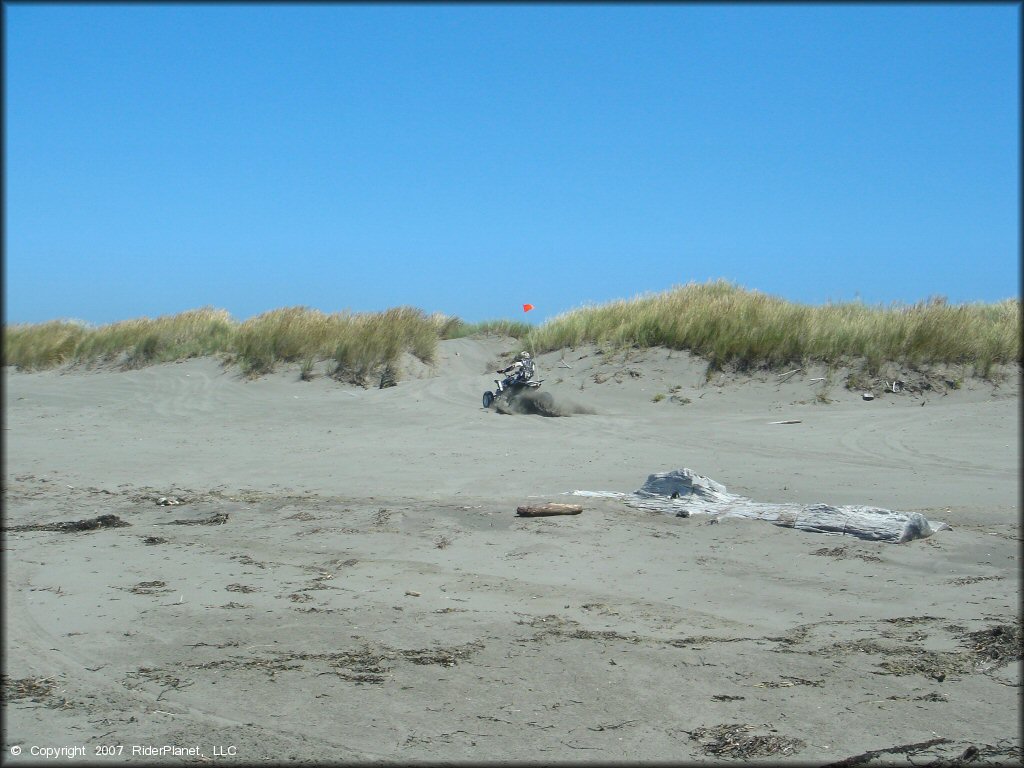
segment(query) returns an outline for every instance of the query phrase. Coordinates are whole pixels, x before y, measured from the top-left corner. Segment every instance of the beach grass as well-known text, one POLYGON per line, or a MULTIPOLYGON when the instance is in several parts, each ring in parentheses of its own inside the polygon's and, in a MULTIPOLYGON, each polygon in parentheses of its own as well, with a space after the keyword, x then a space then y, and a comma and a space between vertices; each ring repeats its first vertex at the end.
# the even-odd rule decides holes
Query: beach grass
POLYGON ((203 308, 151 319, 143 318, 118 322, 94 328, 77 321, 54 321, 38 324, 23 324, 4 327, 4 363, 28 370, 34 370, 68 364, 93 364, 118 361, 125 367, 137 367, 149 364, 216 354, 229 347, 234 337, 235 323, 226 311, 209 308, 203 308))
POLYGON ((231 343, 235 330, 233 321, 226 311, 207 307, 152 319, 143 318, 124 321, 102 326, 86 334, 74 351, 72 362, 87 364, 121 359, 124 366, 134 368, 152 364, 215 354, 231 343))
POLYGON ((857 302, 804 305, 746 289, 721 280, 702 284, 691 283, 665 292, 576 309, 551 319, 530 332, 528 342, 539 353, 590 343, 615 349, 659 346, 689 352, 707 359, 712 370, 730 366, 736 369, 767 368, 818 361, 836 365, 862 359, 869 371, 877 371, 886 361, 912 366, 941 363, 972 365, 978 375, 987 376, 994 364, 1020 363, 1021 302, 1013 298, 996 303, 950 304, 940 296, 911 305, 872 306, 857 302))
POLYGON ((476 336, 501 336, 519 339, 525 338, 530 333, 534 326, 524 322, 504 319, 496 319, 473 323, 466 323, 461 320, 447 328, 442 338, 449 339, 476 336))
POLYGON ((801 305, 720 280, 679 286, 667 291, 575 309, 535 326, 509 319, 467 323, 457 317, 404 306, 373 313, 327 313, 301 306, 272 310, 239 323, 223 310, 208 307, 152 319, 142 318, 95 327, 73 321, 4 325, 4 363, 27 371, 66 365, 114 363, 126 368, 216 354, 252 377, 272 372, 279 363, 299 363, 306 379, 317 362, 330 361, 335 377, 362 383, 380 368, 393 368, 406 352, 428 364, 434 361, 439 340, 498 334, 518 339, 535 354, 593 343, 608 349, 660 347, 688 351, 709 361, 709 370, 769 368, 818 361, 838 366, 860 360, 869 374, 888 362, 915 366, 943 363, 973 366, 974 375, 988 377, 994 365, 1020 363, 1021 301, 1014 298, 995 303, 951 304, 940 296, 910 305, 871 306, 860 302, 801 305))
POLYGON ((416 308, 400 307, 377 313, 356 314, 344 313, 328 314, 304 307, 291 307, 268 311, 238 324, 226 311, 206 308, 163 317, 134 319, 93 327, 72 320, 4 326, 4 363, 25 370, 38 370, 66 364, 87 366, 114 362, 124 368, 218 354, 250 377, 272 372, 279 363, 299 362, 307 371, 314 361, 332 360, 336 376, 361 381, 379 366, 392 365, 407 351, 428 364, 434 359, 440 337, 460 322, 440 315, 430 316, 416 308))
POLYGON ((292 307, 267 312, 245 321, 238 327, 232 348, 225 351, 232 355, 246 375, 256 376, 272 371, 279 362, 300 362, 305 376, 317 360, 332 360, 334 366, 332 375, 364 384, 371 373, 385 366, 395 366, 400 356, 407 352, 426 363, 434 362, 438 341, 453 319, 440 315, 427 316, 422 310, 410 307, 397 307, 378 313, 353 314, 345 312, 328 314, 304 307, 292 307))
POLYGON ((75 359, 76 349, 92 334, 92 330, 85 324, 71 321, 56 320, 37 324, 18 324, 4 327, 3 348, 4 365, 12 365, 23 370, 38 370, 59 366, 75 359))

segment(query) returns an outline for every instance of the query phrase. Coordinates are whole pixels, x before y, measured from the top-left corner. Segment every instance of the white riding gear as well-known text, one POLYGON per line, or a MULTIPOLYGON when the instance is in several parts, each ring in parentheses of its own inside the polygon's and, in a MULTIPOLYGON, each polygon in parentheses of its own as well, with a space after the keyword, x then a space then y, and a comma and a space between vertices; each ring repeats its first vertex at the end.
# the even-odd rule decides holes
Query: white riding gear
POLYGON ((523 360, 517 360, 507 367, 498 371, 500 373, 507 374, 506 378, 502 381, 498 383, 498 392, 503 391, 505 387, 518 382, 525 382, 531 380, 535 372, 534 364, 528 352, 523 352, 521 356, 523 360))

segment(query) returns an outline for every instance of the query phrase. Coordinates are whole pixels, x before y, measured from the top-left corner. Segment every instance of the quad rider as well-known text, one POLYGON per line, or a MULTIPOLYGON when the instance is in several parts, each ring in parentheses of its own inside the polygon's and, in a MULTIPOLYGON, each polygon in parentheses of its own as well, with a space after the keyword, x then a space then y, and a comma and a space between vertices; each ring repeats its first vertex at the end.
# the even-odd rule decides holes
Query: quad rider
POLYGON ((502 381, 498 383, 498 393, 500 393, 507 387, 516 383, 524 383, 533 378, 535 372, 534 363, 530 355, 527 351, 523 351, 519 357, 520 359, 515 360, 507 367, 497 371, 500 374, 506 374, 506 378, 502 381))

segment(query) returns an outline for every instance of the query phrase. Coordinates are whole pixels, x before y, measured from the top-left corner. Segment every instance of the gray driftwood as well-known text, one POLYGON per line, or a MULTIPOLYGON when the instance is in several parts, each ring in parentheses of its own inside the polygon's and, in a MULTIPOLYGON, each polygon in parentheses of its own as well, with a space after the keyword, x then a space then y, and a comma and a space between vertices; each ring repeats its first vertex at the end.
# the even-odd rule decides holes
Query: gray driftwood
POLYGON ((930 522, 919 513, 905 513, 869 506, 832 506, 824 504, 763 503, 729 493, 724 486, 687 468, 651 475, 641 488, 631 493, 572 491, 574 495, 620 498, 629 506, 680 516, 699 514, 767 520, 775 525, 820 533, 852 535, 861 539, 902 543, 930 536, 936 531, 950 529, 945 523, 930 522))
POLYGON ((569 515, 573 515, 580 514, 583 510, 582 506, 577 505, 554 503, 548 503, 537 506, 519 506, 516 511, 519 516, 533 517, 538 516, 569 515))

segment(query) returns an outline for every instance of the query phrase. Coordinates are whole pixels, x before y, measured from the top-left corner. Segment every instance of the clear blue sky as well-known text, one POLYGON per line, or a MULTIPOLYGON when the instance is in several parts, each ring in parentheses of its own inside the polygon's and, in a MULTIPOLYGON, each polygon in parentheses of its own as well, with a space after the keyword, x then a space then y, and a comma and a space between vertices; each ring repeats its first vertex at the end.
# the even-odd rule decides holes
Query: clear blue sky
POLYGON ((538 322, 572 308, 718 278, 804 303, 860 298, 869 303, 911 302, 942 294, 954 302, 1000 300, 1020 293, 1020 5, 349 5, 38 5, 5 4, 5 322, 74 318, 97 324, 213 305, 241 320, 271 309, 295 305, 361 312, 408 304, 473 320, 508 318, 538 322))

